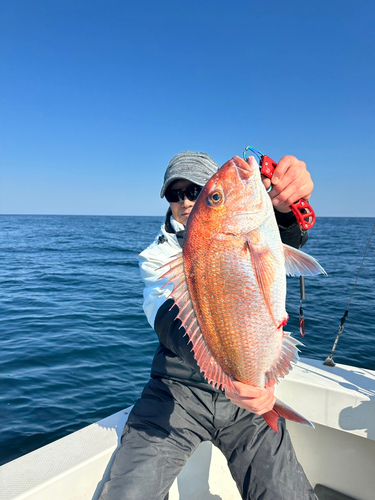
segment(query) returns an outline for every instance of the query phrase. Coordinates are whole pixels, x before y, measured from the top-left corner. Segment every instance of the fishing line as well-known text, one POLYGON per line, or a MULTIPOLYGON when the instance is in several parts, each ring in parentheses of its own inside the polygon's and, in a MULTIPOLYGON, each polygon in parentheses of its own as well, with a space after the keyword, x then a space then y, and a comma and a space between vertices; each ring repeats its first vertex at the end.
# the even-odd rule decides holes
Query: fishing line
POLYGON ((362 261, 356 278, 355 283, 344 314, 340 321, 340 324, 336 338, 334 342, 332 350, 330 355, 326 359, 323 364, 330 366, 335 366, 333 359, 333 355, 337 345, 339 337, 342 332, 344 328, 344 324, 348 315, 349 311, 349 306, 353 296, 355 289, 357 285, 358 279, 361 272, 366 255, 373 235, 375 228, 375 224, 374 224, 370 237, 368 241, 362 261))

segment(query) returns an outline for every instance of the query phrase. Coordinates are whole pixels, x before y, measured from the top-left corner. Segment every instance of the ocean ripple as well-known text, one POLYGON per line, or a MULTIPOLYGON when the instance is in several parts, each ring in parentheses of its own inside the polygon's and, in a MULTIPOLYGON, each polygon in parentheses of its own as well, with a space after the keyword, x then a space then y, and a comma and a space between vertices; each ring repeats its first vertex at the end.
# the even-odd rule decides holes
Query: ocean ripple
MULTIPOLYGON (((134 403, 148 379, 153 355, 157 345, 157 337, 148 324, 142 309, 143 286, 139 277, 138 254, 152 242, 163 220, 159 217, 0 216, 1 239, 0 338, 1 359, 0 386, 1 429, 0 463, 6 462, 134 403)), ((304 303, 306 334, 301 354, 324 361, 330 352, 343 314, 348 302, 374 221, 370 219, 322 218, 311 231, 305 250, 319 260, 329 275, 306 278, 306 299, 304 303)), ((351 302, 349 315, 335 355, 335 361, 375 369, 374 339, 372 333, 374 318, 375 241, 373 241, 351 302)), ((299 280, 291 277, 288 281, 287 310, 290 316, 287 330, 298 338, 299 280)))

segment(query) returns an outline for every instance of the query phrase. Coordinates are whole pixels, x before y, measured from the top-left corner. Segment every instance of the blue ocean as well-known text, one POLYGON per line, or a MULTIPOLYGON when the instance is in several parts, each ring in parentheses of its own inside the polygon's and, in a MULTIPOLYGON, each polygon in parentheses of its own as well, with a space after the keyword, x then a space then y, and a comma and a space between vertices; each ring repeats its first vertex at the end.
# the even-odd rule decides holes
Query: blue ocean
MULTIPOLYGON (((162 222, 163 217, 146 217, 1 215, 0 220, 0 265, 1 269, 0 314, 0 464, 9 461, 134 403, 148 379, 152 357, 157 345, 157 337, 148 324, 142 309, 142 287, 138 267, 138 254, 152 242, 162 222)), ((301 355, 324 361, 330 353, 343 314, 347 306, 374 223, 372 218, 319 218, 304 249, 322 264, 329 276, 306 277, 306 299, 304 303, 306 330, 301 355)), ((375 370, 375 293, 375 235, 369 246, 358 281, 350 302, 349 315, 334 356, 334 361, 375 370)), ((290 317, 287 330, 299 339, 299 317, 300 295, 298 278, 288 278, 287 310, 290 317)))

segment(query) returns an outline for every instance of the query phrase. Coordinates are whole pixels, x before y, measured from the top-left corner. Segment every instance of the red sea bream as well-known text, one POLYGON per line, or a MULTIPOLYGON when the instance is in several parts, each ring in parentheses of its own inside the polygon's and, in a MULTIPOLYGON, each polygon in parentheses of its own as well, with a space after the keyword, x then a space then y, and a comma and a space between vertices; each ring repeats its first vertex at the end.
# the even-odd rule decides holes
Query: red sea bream
MULTIPOLYGON (((172 297, 179 308, 179 317, 192 344, 193 352, 201 371, 209 382, 216 387, 233 390, 233 379, 252 386, 267 387, 286 375, 298 359, 297 341, 283 330, 288 318, 285 308, 286 290, 286 274, 294 276, 325 273, 317 261, 303 252, 282 244, 271 201, 261 180, 259 168, 254 158, 250 157, 247 162, 238 157, 234 157, 222 166, 204 187, 191 212, 186 227, 183 251, 169 265, 169 270, 161 276, 173 284, 172 297)), ((277 399, 273 409, 262 416, 276 432, 279 415, 312 426, 310 422, 277 399)))

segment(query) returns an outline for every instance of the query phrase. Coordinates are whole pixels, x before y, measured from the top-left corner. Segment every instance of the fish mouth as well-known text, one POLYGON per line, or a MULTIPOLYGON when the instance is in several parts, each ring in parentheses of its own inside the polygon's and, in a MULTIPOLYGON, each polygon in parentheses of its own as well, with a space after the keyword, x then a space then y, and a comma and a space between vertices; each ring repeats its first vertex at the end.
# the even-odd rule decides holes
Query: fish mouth
POLYGON ((256 163, 254 158, 252 156, 249 164, 247 161, 246 161, 239 158, 237 159, 241 161, 236 161, 235 164, 236 173, 238 177, 242 182, 245 186, 247 183, 253 175, 256 169, 259 169, 259 167, 256 163))
MULTIPOLYGON (((235 167, 236 173, 238 177, 245 186, 247 182, 248 182, 253 172, 252 171, 250 168, 245 168, 241 165, 235 165, 235 167)), ((246 166, 248 166, 247 163, 246 166)))

